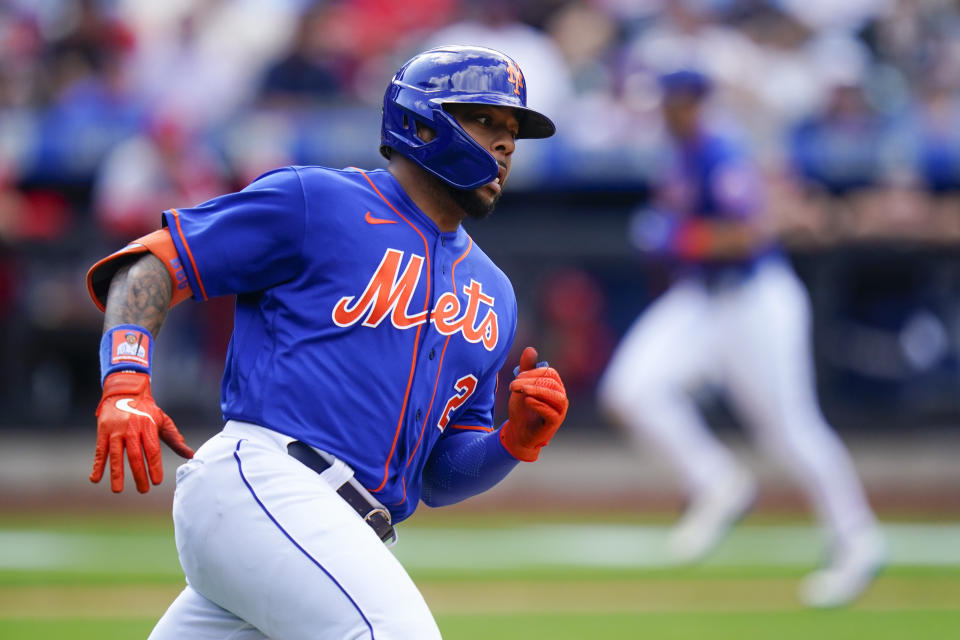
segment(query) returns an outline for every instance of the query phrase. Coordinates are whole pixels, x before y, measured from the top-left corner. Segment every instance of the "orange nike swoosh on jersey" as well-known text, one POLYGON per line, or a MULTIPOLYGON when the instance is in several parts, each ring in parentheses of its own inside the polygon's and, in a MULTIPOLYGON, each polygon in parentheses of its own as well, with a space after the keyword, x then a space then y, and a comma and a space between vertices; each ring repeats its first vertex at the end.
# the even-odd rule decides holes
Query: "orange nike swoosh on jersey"
POLYGON ((373 217, 368 209, 365 215, 365 221, 370 224, 396 224, 398 221, 393 220, 378 218, 373 217))

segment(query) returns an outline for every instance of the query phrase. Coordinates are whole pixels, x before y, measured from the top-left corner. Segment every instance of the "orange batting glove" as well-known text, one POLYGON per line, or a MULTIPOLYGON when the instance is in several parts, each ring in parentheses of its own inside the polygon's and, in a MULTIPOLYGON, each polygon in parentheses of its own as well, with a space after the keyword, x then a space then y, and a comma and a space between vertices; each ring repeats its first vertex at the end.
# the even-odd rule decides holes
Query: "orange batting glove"
POLYGON ((569 405, 564 386, 557 371, 547 366, 537 367, 537 350, 527 346, 522 353, 517 375, 510 385, 511 394, 508 405, 508 419, 500 429, 500 441, 510 454, 520 460, 530 462, 537 460, 542 447, 547 445, 564 420, 569 405))
POLYGON ((187 445, 173 422, 156 404, 151 394, 149 374, 136 372, 120 371, 108 375, 104 381, 102 398, 96 411, 98 420, 97 441, 91 481, 97 483, 102 479, 108 456, 110 460, 111 491, 118 493, 123 490, 124 482, 123 454, 126 449, 131 471, 138 491, 142 493, 148 492, 150 486, 147 476, 148 468, 150 481, 155 485, 161 484, 163 477, 161 448, 158 441, 163 440, 171 449, 184 458, 192 458, 195 452, 187 445))

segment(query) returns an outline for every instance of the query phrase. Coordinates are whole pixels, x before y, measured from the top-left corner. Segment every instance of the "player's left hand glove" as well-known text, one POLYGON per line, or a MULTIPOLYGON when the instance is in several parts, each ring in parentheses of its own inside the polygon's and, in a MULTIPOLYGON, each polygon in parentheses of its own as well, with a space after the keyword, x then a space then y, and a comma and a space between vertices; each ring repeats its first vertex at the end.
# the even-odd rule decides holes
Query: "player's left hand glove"
POLYGON ((163 476, 160 442, 161 438, 171 449, 184 458, 192 458, 194 452, 185 442, 172 420, 156 404, 151 393, 149 376, 144 373, 123 371, 110 374, 104 380, 102 398, 97 408, 98 430, 93 470, 90 476, 91 482, 98 483, 102 478, 108 457, 110 461, 111 490, 118 493, 124 489, 124 448, 127 453, 132 475, 139 492, 146 493, 150 486, 147 475, 149 468, 149 479, 154 485, 161 484, 163 476), (143 465, 146 456, 147 468, 143 465))
POLYGON ((530 462, 537 460, 542 447, 547 445, 564 420, 569 405, 564 386, 557 371, 549 366, 536 367, 537 350, 528 346, 522 353, 517 375, 510 385, 511 394, 508 407, 508 419, 500 429, 500 438, 503 445, 511 455, 520 460, 530 462))

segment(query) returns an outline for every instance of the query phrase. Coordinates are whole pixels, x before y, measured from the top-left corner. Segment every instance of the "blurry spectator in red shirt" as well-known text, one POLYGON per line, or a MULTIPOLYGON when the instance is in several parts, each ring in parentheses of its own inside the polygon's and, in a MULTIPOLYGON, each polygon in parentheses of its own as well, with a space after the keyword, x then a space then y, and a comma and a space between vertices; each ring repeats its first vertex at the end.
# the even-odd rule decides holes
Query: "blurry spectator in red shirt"
POLYGON ((172 202, 201 203, 229 189, 220 161, 188 125, 167 114, 156 114, 143 134, 131 138, 118 145, 105 159, 97 176, 94 191, 94 205, 96 218, 103 230, 117 238, 130 239, 148 233, 156 228, 162 211, 172 202))

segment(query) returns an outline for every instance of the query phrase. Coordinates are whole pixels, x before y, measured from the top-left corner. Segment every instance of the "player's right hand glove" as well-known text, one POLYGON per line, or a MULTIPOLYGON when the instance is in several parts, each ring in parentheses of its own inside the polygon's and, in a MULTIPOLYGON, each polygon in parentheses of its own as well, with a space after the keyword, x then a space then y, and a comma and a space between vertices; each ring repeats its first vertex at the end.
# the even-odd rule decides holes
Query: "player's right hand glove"
POLYGON ((110 462, 111 490, 118 493, 123 490, 124 482, 123 456, 126 450, 132 474, 138 491, 146 494, 150 486, 147 475, 149 468, 149 479, 156 485, 163 481, 161 448, 158 441, 163 440, 171 449, 184 458, 193 458, 194 451, 187 445, 173 422, 156 404, 151 394, 149 374, 136 372, 122 371, 109 374, 104 381, 102 398, 96 411, 98 422, 97 441, 91 481, 97 483, 101 480, 108 458, 110 462), (144 456, 147 464, 145 469, 144 456))
POLYGON ((503 445, 511 455, 520 460, 530 462, 537 460, 542 447, 547 445, 564 420, 569 405, 564 386, 557 371, 547 366, 536 367, 537 350, 528 346, 522 353, 517 375, 510 385, 511 394, 508 406, 508 419, 500 429, 500 438, 503 445))

